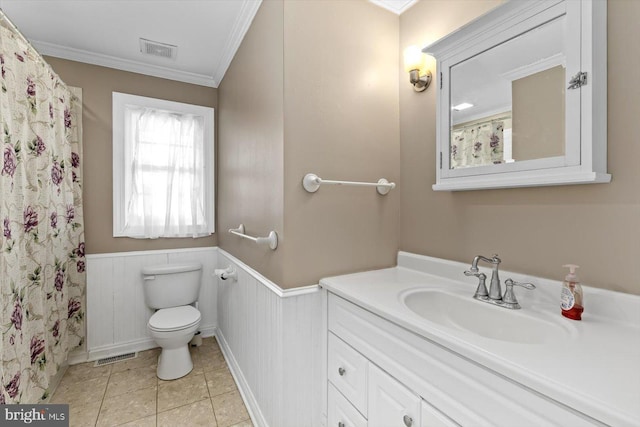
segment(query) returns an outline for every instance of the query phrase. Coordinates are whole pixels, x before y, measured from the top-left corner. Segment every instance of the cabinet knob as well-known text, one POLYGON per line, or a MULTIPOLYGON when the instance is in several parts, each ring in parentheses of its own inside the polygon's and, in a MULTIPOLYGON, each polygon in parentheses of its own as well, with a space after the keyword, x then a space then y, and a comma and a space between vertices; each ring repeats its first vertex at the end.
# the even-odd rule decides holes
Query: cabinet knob
POLYGON ((338 427, 345 427, 345 424, 342 422, 338 422, 338 427))
POLYGON ((346 371, 343 367, 339 367, 338 370, 338 372, 340 376, 345 376, 343 375, 347 372, 346 371))
POLYGON ((413 419, 407 415, 406 414, 403 418, 404 423, 406 427, 411 427, 413 423, 413 419))

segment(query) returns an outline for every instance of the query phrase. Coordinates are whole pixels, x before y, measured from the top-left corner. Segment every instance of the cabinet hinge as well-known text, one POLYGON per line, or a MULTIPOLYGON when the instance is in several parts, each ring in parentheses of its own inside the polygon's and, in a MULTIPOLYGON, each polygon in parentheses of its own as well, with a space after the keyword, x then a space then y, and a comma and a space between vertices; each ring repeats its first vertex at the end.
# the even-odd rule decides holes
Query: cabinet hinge
POLYGON ((443 79, 442 72, 440 72, 440 89, 444 88, 443 87, 443 79))
POLYGON ((587 74, 586 72, 582 72, 580 71, 574 76, 570 79, 568 89, 576 89, 581 87, 582 86, 587 84, 587 74))
POLYGON ((442 169, 443 157, 442 152, 438 153, 440 154, 440 169, 442 169))

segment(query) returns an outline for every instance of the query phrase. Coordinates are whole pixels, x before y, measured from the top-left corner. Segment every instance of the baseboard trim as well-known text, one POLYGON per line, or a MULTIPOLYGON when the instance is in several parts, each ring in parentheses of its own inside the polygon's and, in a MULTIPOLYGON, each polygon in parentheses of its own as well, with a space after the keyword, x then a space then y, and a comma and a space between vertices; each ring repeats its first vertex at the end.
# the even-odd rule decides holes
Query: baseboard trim
MULTIPOLYGON (((144 351, 158 347, 151 337, 146 337, 142 339, 113 345, 99 347, 88 351, 81 351, 70 354, 68 358, 68 364, 72 365, 89 362, 104 358, 132 352, 144 351)), ((215 325, 210 325, 199 328, 203 338, 216 336, 217 328, 215 325)))
POLYGON ((242 398, 246 406, 252 422, 255 427, 269 427, 261 411, 256 398, 253 394, 250 387, 245 378, 232 352, 221 331, 217 328, 216 336, 224 357, 237 385, 242 398))
POLYGON ((49 403, 51 398, 54 394, 69 366, 68 362, 64 362, 59 368, 58 372, 51 378, 50 378, 47 397, 38 403, 47 404, 49 403))

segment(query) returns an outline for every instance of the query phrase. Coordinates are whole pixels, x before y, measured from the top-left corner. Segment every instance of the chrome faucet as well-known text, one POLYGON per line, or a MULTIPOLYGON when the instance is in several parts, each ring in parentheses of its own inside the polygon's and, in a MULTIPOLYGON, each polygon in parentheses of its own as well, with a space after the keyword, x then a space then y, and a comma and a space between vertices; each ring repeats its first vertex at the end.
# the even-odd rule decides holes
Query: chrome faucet
POLYGON ((480 255, 476 256, 473 261, 470 270, 465 271, 465 275, 478 277, 479 270, 477 264, 481 260, 492 264, 492 274, 488 295, 486 292, 486 285, 483 292, 480 285, 478 290, 480 294, 479 294, 477 299, 486 299, 488 298, 495 301, 502 301, 502 295, 498 269, 501 261, 497 254, 494 254, 492 258, 488 258, 480 255))
POLYGON ((516 298, 513 288, 514 285, 523 287, 527 289, 535 289, 535 285, 531 283, 526 283, 516 282, 511 279, 505 281, 506 288, 504 298, 502 295, 498 269, 501 261, 495 253, 491 259, 480 255, 475 256, 470 269, 463 272, 467 276, 474 276, 479 279, 479 283, 473 298, 507 308, 512 309, 517 309, 521 308, 516 298), (492 275, 488 292, 485 284, 486 275, 480 272, 477 265, 481 260, 492 264, 492 275))

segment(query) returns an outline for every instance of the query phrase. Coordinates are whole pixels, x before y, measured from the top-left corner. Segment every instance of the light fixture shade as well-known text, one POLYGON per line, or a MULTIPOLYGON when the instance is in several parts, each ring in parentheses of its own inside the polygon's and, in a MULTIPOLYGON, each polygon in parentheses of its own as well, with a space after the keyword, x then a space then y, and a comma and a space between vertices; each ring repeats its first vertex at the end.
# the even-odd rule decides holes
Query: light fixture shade
POLYGON ((404 61, 405 71, 408 72, 418 69, 423 76, 426 72, 425 56, 422 52, 418 46, 413 45, 408 47, 404 50, 404 61))
POLYGON ((433 56, 426 54, 424 54, 424 67, 421 71, 421 76, 423 73, 425 74, 430 71, 435 74, 436 68, 436 60, 433 56))

